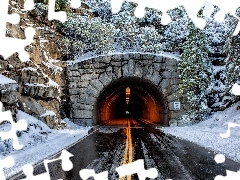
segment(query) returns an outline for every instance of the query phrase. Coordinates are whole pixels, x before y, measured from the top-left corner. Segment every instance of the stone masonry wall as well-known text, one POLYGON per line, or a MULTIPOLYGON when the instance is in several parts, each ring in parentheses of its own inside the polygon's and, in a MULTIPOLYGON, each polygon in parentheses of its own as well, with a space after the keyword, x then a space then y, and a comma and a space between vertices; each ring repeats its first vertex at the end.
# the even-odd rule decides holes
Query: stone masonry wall
POLYGON ((159 88, 159 92, 162 93, 167 101, 168 116, 169 124, 176 123, 176 119, 181 115, 184 114, 187 109, 186 101, 181 96, 180 98, 177 91, 179 80, 179 73, 177 70, 178 61, 176 59, 152 54, 130 53, 126 54, 116 54, 97 57, 73 64, 67 68, 67 76, 69 93, 70 103, 70 117, 73 121, 75 123, 83 125, 93 125, 94 106, 101 91, 113 81, 120 78, 127 77, 137 77, 151 81, 155 85, 159 88), (173 105, 174 101, 181 101, 181 110, 174 110, 173 105))

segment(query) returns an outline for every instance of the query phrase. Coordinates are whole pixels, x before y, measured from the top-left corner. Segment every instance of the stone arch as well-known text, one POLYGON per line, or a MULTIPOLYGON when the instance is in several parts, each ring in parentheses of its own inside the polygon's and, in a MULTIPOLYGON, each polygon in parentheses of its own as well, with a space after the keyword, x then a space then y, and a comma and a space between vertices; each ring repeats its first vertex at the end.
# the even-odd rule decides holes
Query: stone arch
MULTIPOLYGON (((176 59, 159 55, 142 53, 127 53, 123 54, 114 54, 96 57, 75 63, 67 67, 67 84, 69 91, 69 96, 70 118, 75 123, 83 125, 92 125, 99 122, 99 115, 95 107, 100 107, 99 102, 103 102, 103 100, 98 101, 103 95, 102 93, 111 91, 112 87, 115 87, 118 83, 122 86, 129 81, 136 84, 134 88, 138 88, 137 92, 141 93, 143 98, 137 98, 137 95, 133 96, 137 99, 135 104, 140 110, 143 106, 138 105, 142 103, 146 105, 146 113, 150 117, 146 117, 147 115, 141 116, 144 118, 150 118, 152 122, 156 122, 151 114, 153 112, 150 108, 149 103, 159 103, 160 101, 157 97, 164 99, 165 109, 163 105, 156 111, 162 110, 160 111, 168 114, 163 117, 158 119, 165 119, 158 121, 164 124, 169 124, 174 123, 179 116, 185 112, 186 108, 186 103, 182 97, 179 97, 177 90, 179 81, 179 74, 177 67, 178 62, 176 59), (181 109, 177 111, 173 107, 173 101, 181 101, 181 109), (155 88, 149 88, 146 92, 156 90, 154 93, 146 93, 144 90, 148 85, 155 88), (151 98, 155 98, 155 100, 151 100, 151 98), (142 82, 145 85, 141 85, 142 82)), ((114 108, 113 104, 117 105, 116 100, 120 101, 118 96, 109 98, 112 102, 109 101, 109 107, 114 108)), ((117 90, 112 90, 112 92, 117 92, 117 90)), ((110 114, 107 116, 115 116, 110 114)), ((156 105, 152 107, 159 107, 156 105)))
POLYGON ((139 118, 144 119, 153 123, 158 123, 168 125, 167 116, 167 104, 164 95, 159 90, 151 81, 147 80, 137 77, 123 77, 112 82, 100 92, 94 107, 94 115, 93 119, 95 124, 97 124, 108 121, 111 121, 117 118, 120 118, 128 116, 135 118, 139 118), (127 105, 125 101, 125 91, 128 86, 130 89, 130 95, 129 104, 127 105), (130 115, 125 114, 126 111, 130 112, 130 115))

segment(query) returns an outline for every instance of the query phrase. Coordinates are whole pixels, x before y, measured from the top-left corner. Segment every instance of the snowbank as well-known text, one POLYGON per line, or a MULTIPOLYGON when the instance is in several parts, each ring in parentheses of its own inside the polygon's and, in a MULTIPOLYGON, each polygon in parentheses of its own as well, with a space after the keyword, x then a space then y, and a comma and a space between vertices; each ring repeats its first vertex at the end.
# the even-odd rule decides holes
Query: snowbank
MULTIPOLYGON (((74 143, 80 139, 84 136, 87 135, 90 128, 85 127, 81 127, 72 123, 67 119, 62 120, 67 124, 68 129, 63 130, 59 130, 51 129, 46 125, 42 122, 35 118, 21 111, 18 111, 17 118, 26 120, 28 124, 27 130, 19 133, 19 142, 24 145, 23 149, 17 151, 13 149, 12 144, 12 140, 0 141, 0 160, 8 156, 12 156, 15 160, 15 164, 13 168, 4 169, 5 176, 8 178, 17 173, 21 171, 24 165, 29 164, 33 165, 41 161, 50 157, 56 153, 59 152, 74 143)), ((0 126, 0 131, 6 131, 10 130, 11 126, 9 123, 5 123, 0 126)))
POLYGON ((240 124, 240 113, 239 104, 236 104, 224 111, 221 111, 214 113, 207 120, 191 126, 177 127, 163 127, 159 129, 163 130, 166 134, 170 134, 179 137, 179 138, 187 140, 214 151, 217 153, 222 153, 227 157, 235 161, 240 162, 240 152, 239 154, 240 146, 240 127, 231 128, 231 134, 229 138, 222 138, 219 134, 226 134, 228 127, 228 122, 232 122, 235 123, 240 124))

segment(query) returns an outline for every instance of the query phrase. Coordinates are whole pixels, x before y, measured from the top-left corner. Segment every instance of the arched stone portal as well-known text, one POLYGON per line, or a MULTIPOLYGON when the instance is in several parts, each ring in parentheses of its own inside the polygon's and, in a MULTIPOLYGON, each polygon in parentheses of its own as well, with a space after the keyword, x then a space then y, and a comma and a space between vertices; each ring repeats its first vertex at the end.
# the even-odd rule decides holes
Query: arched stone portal
POLYGON ((148 80, 143 79, 135 77, 126 77, 114 81, 105 88, 100 94, 95 105, 94 110, 95 111, 94 122, 97 124, 108 121, 113 121, 116 119, 128 117, 144 119, 153 123, 160 123, 168 126, 167 115, 167 104, 163 94, 159 90, 157 87, 148 80), (126 98, 126 88, 130 88, 130 93, 129 102, 127 105, 126 98))
POLYGON ((177 67, 178 62, 176 59, 159 55, 135 53, 126 53, 124 54, 115 54, 96 57, 75 63, 67 67, 67 88, 69 92, 68 97, 69 99, 70 119, 75 123, 87 126, 97 124, 112 119, 123 116, 126 109, 134 116, 150 120, 151 122, 164 124, 166 125, 176 123, 176 119, 181 115, 184 114, 187 108, 185 98, 180 97, 178 92, 179 74, 177 67), (131 90, 129 105, 129 107, 125 107, 125 88, 129 86, 131 90), (174 102, 180 102, 181 106, 180 110, 176 110, 173 106, 174 102))

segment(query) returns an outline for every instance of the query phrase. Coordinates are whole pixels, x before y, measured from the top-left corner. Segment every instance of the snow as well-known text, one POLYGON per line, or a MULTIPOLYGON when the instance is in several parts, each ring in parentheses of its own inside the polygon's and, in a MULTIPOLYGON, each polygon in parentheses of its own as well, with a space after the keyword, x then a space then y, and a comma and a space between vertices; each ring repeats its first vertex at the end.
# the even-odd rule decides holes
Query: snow
POLYGON ((179 61, 180 59, 178 58, 179 54, 180 53, 174 52, 161 52, 160 54, 152 53, 146 53, 139 51, 134 52, 132 51, 127 51, 125 52, 116 52, 110 53, 103 55, 97 55, 93 53, 91 53, 89 52, 81 56, 77 56, 79 57, 75 60, 73 61, 68 61, 68 65, 70 66, 76 63, 84 61, 91 60, 93 58, 100 57, 104 57, 108 55, 125 54, 147 54, 166 57, 175 59, 175 60, 179 61))
POLYGON ((213 70, 213 74, 215 74, 220 71, 225 71, 226 70, 226 66, 212 66, 213 70))
POLYGON ((56 82, 49 78, 49 82, 47 84, 48 86, 59 87, 59 86, 56 82))
MULTIPOLYGON (((90 128, 88 127, 82 127, 71 123, 69 119, 62 120, 67 124, 67 128, 63 130, 50 129, 48 126, 39 120, 21 111, 18 111, 17 118, 26 120, 28 124, 28 130, 21 132, 19 139, 20 144, 24 145, 23 149, 17 151, 12 148, 12 144, 11 140, 0 141, 0 159, 11 156, 15 159, 15 164, 12 168, 8 168, 4 169, 5 177, 8 178, 17 173, 21 171, 23 166, 27 164, 33 165, 38 163, 45 159, 49 158, 55 154, 68 147, 72 144, 76 142, 83 137, 87 135, 90 128)), ((9 123, 5 123, 0 126, 0 131, 8 131, 11 127, 9 123)))
POLYGON ((167 134, 173 135, 181 139, 184 139, 190 141, 206 148, 214 151, 214 152, 223 154, 227 157, 235 161, 240 162, 240 155, 239 151, 240 147, 240 127, 231 128, 231 134, 229 138, 222 138, 219 134, 226 134, 228 127, 228 122, 236 123, 240 125, 240 104, 236 104, 224 111, 214 112, 207 120, 196 124, 180 127, 175 126, 165 127, 159 128, 167 134))
POLYGON ((16 84, 16 81, 9 78, 1 74, 0 75, 0 85, 9 84, 16 84))
POLYGON ((36 86, 49 87, 43 84, 35 83, 33 84, 29 83, 24 84, 27 86, 36 86))
POLYGON ((49 116, 56 116, 56 115, 53 111, 47 110, 45 113, 40 116, 40 117, 49 116))

